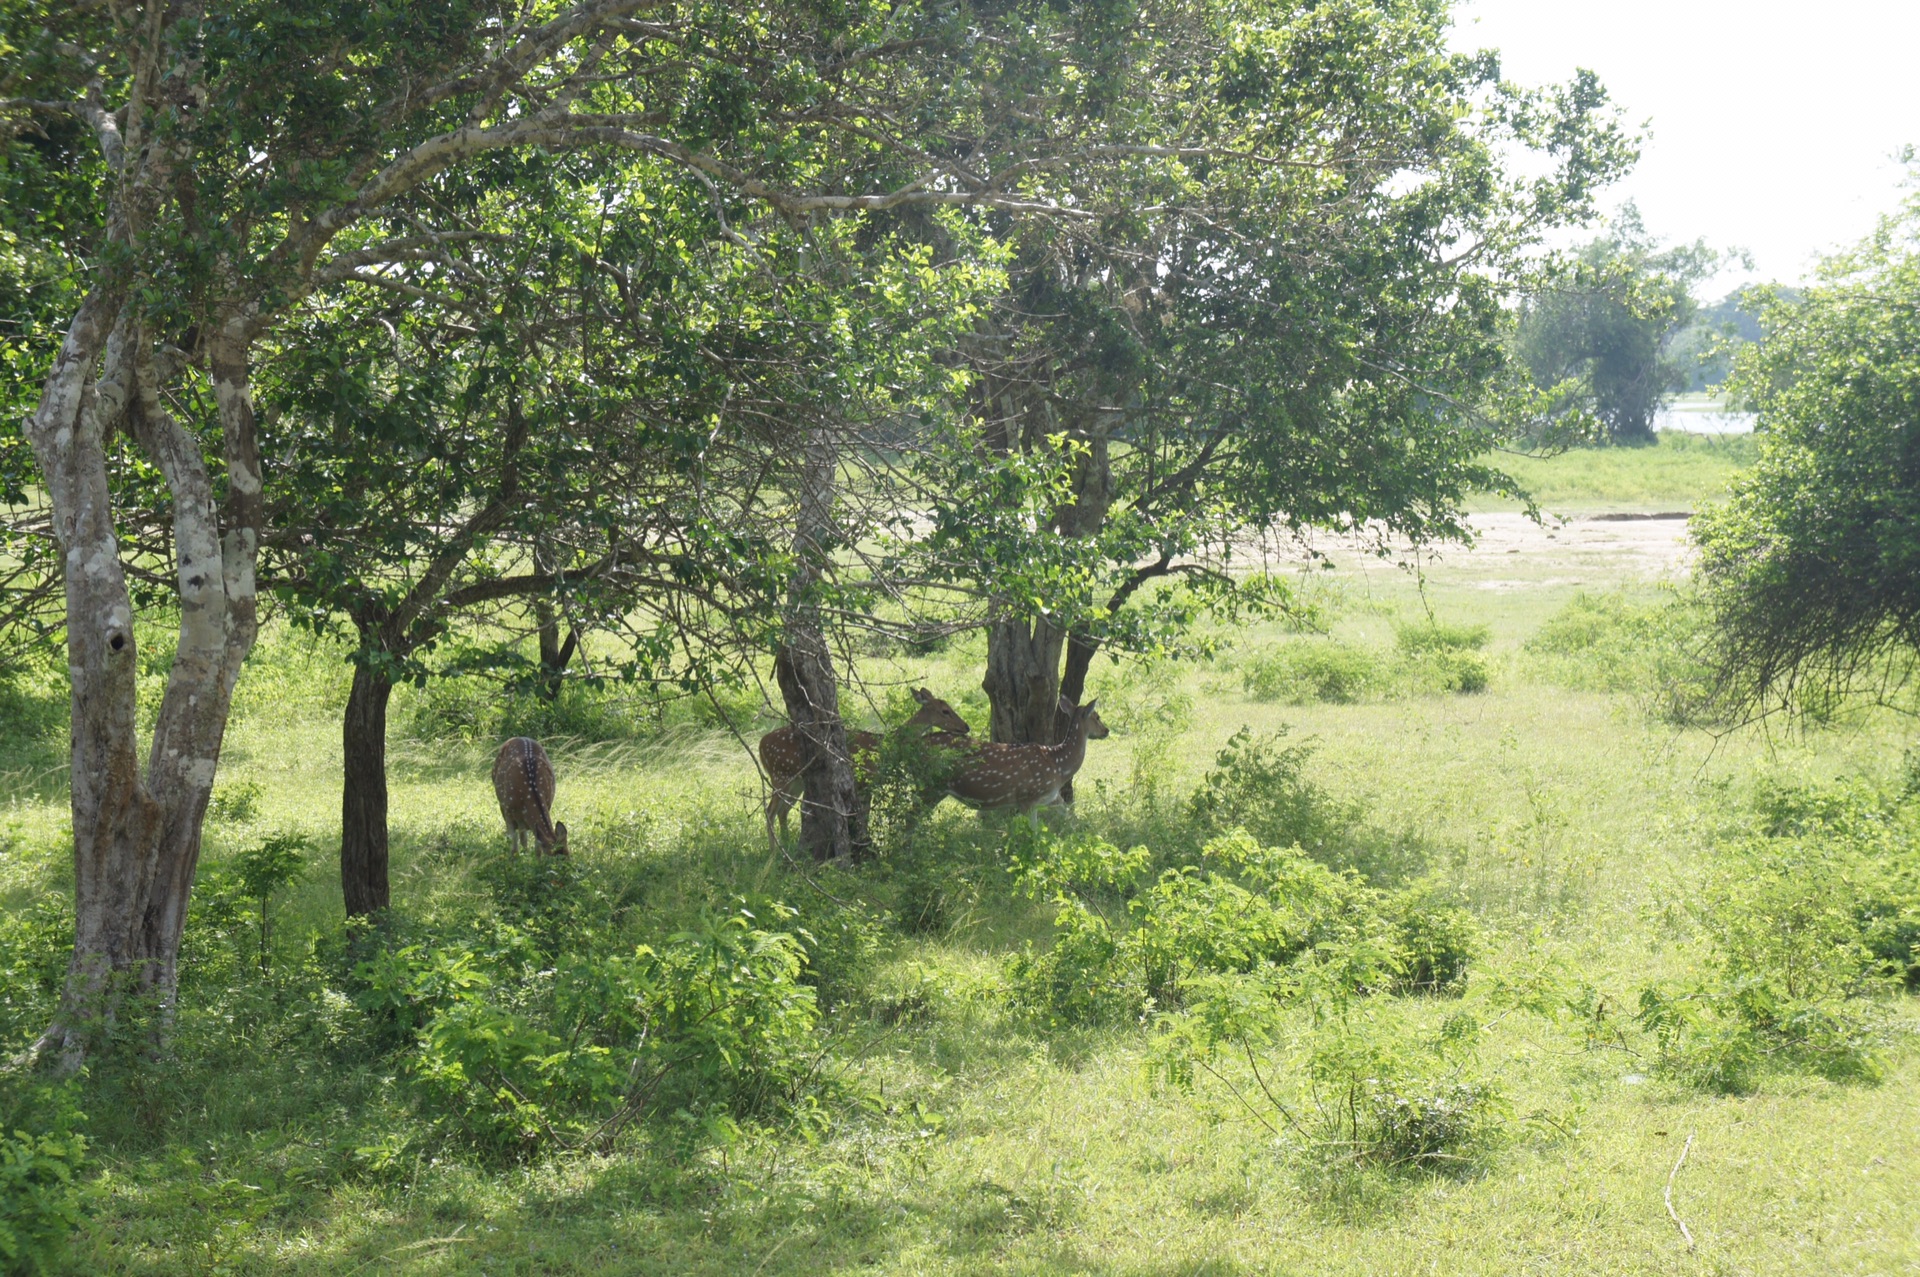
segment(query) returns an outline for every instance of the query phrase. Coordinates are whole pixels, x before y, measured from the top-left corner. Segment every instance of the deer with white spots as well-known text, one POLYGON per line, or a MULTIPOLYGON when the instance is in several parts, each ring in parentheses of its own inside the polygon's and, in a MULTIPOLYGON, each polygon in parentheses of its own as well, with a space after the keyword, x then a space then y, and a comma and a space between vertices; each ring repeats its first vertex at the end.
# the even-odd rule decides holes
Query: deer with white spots
POLYGON ((531 738, 515 737, 504 743, 497 755, 492 774, 495 791, 514 851, 521 851, 530 832, 539 850, 560 856, 568 853, 568 832, 565 823, 552 823, 550 816, 555 784, 553 767, 544 749, 531 738))
MULTIPOLYGON (((788 835, 788 811, 802 794, 807 748, 798 729, 789 726, 768 732, 759 741, 759 754, 771 788, 765 811, 770 849, 777 851, 779 842, 774 831, 777 821, 780 839, 788 835)), ((901 733, 938 731, 944 739, 968 736, 971 726, 950 705, 923 687, 911 693, 920 706, 912 717, 892 731, 901 733)), ((882 735, 858 730, 847 734, 849 747, 855 755, 877 753, 883 742, 882 735)))
POLYGON ((1110 732, 1098 716, 1094 700, 1077 707, 1062 700, 1060 709, 1070 719, 1066 739, 1053 745, 988 743, 971 750, 949 779, 944 793, 975 809, 1026 811, 1035 830, 1039 826, 1038 807, 1063 804, 1061 789, 1084 764, 1087 740, 1105 738, 1110 732))

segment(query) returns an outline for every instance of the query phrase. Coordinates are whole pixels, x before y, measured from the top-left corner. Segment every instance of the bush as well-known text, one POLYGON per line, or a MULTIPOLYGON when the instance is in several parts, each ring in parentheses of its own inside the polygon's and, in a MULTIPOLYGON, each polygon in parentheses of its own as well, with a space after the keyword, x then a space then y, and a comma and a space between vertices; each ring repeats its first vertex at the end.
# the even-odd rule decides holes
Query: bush
POLYGON ((1386 681, 1376 656, 1370 650, 1327 639, 1293 641, 1247 657, 1241 668, 1243 684, 1248 695, 1258 701, 1276 701, 1299 705, 1323 702, 1346 704, 1355 702, 1383 687, 1386 681))
POLYGON ((1286 744, 1287 728, 1261 736, 1244 726, 1230 737, 1188 802, 1191 812, 1206 830, 1216 835, 1243 828, 1262 846, 1298 846, 1322 854, 1347 836, 1360 817, 1358 807, 1336 800, 1306 777, 1305 770, 1314 748, 1310 743, 1286 744))
POLYGON ((1056 908, 1054 945, 1042 953, 1029 948, 1010 962, 1007 981, 1015 1008, 1051 1023, 1109 1023, 1134 1017, 1149 1007, 1183 1006, 1191 986, 1212 976, 1280 968, 1329 947, 1371 936, 1393 973, 1382 977, 1382 990, 1399 981, 1402 960, 1379 909, 1380 896, 1352 872, 1333 872, 1297 848, 1264 848, 1243 831, 1209 841, 1198 863, 1171 867, 1135 894, 1150 860, 1145 847, 1124 853, 1096 839, 1043 842, 1038 856, 1021 866, 1022 884, 1034 896, 1050 891, 1056 908), (1130 896, 1123 910, 1102 911, 1099 898, 1107 892, 1130 896))
POLYGON ((1469 1015, 1456 1014, 1431 1038, 1419 1034, 1402 1018, 1361 995, 1391 979, 1396 967, 1389 949, 1366 937, 1319 946, 1312 961, 1197 981, 1185 1012, 1161 1016, 1152 1059, 1153 1075, 1181 1089, 1192 1089, 1202 1073, 1228 1082, 1230 1094, 1309 1166, 1320 1170, 1363 1167, 1433 1171, 1463 1168, 1499 1136, 1509 1111, 1499 1086, 1475 1071, 1471 1050, 1481 1028, 1469 1015))
POLYGON ((79 1129, 87 1120, 77 1106, 75 1083, 55 1087, 30 1079, 8 1082, 8 1093, 0 1095, 0 1265, 7 1273, 36 1274, 54 1271, 65 1256, 69 1235, 79 1226, 89 1194, 80 1177, 86 1163, 86 1141, 79 1129))
POLYGON ((1639 1023, 1657 1039, 1661 1067, 1678 1077, 1721 1092, 1748 1090, 1768 1068, 1798 1068, 1836 1079, 1877 1080, 1893 1029, 1884 998, 1900 982, 1913 980, 1916 957, 1910 937, 1920 931, 1920 861, 1909 817, 1856 783, 1814 789, 1764 789, 1754 807, 1759 832, 1726 844, 1696 912, 1712 974, 1685 987, 1649 986, 1641 994, 1639 1023))
POLYGON ((1433 621, 1420 625, 1405 625, 1396 627, 1396 640, 1399 651, 1408 656, 1422 656, 1438 653, 1477 651, 1485 648, 1491 637, 1491 628, 1486 625, 1450 625, 1433 621))
POLYGON ((1687 600, 1673 599, 1659 603, 1639 603, 1620 593, 1599 595, 1581 592, 1527 642, 1524 649, 1548 678, 1574 690, 1635 693, 1656 713, 1675 722, 1697 719, 1708 704, 1708 671, 1697 655, 1702 623, 1700 610, 1687 600))
POLYGON ((0 913, 0 1041, 12 1042, 31 1027, 42 1027, 51 1015, 73 948, 74 928, 72 899, 43 896, 27 905, 0 913))
MULTIPOLYGON (((819 1053, 815 991, 801 981, 806 951, 792 934, 764 929, 751 911, 709 916, 659 946, 640 946, 629 954, 573 956, 533 972, 528 947, 509 932, 492 956, 459 945, 411 946, 379 954, 361 966, 361 1006, 409 1032, 408 1072, 420 1101, 447 1132, 494 1156, 521 1157, 548 1146, 605 1148, 628 1124, 650 1114, 677 1113, 694 1122, 762 1117, 797 1105, 811 1082, 819 1053)), ((766 910, 776 922, 789 921, 792 912, 775 905, 766 910)))
POLYGON ((1435 886, 1425 882, 1396 893, 1387 899, 1382 910, 1403 956, 1402 987, 1420 993, 1458 993, 1463 990, 1469 965, 1481 954, 1485 931, 1468 911, 1442 901, 1435 886))

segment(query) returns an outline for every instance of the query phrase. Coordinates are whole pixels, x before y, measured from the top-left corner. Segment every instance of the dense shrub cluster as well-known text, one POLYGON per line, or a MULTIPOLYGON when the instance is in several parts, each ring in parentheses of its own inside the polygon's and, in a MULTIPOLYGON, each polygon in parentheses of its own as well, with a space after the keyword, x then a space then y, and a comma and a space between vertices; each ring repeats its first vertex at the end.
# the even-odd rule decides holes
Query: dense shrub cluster
POLYGON ((1393 891, 1375 887, 1353 868, 1331 868, 1324 851, 1354 841, 1359 812, 1326 796, 1302 774, 1307 747, 1242 732, 1231 740, 1186 806, 1196 826, 1216 831, 1190 854, 1172 845, 1124 849, 1089 833, 1016 841, 1013 859, 1020 889, 1054 908, 1054 936, 1045 947, 1029 946, 1006 965, 1007 995, 1017 1015, 1050 1027, 1153 1023, 1155 1074, 1172 1085, 1190 1088, 1201 1074, 1219 1077, 1240 1102, 1316 1165, 1446 1166, 1468 1159, 1501 1128, 1505 1107, 1498 1087, 1473 1068, 1470 1016, 1431 1040, 1389 1008, 1396 994, 1459 993, 1484 942, 1483 928, 1427 882, 1393 891))
POLYGON ((68 1237, 80 1222, 82 1208, 89 1193, 81 1178, 86 1166, 86 1140, 79 1130, 86 1118, 77 1107, 77 1085, 53 1086, 7 1074, 0 1079, 0 1200, 0 1270, 10 1274, 37 1274, 54 1271, 66 1252, 68 1237))
POLYGON ((1492 675, 1482 650, 1491 637, 1485 626, 1458 626, 1431 622, 1397 627, 1395 650, 1387 652, 1326 637, 1293 639, 1253 653, 1240 662, 1242 687, 1252 699, 1300 705, 1320 702, 1341 704, 1400 697, 1486 691, 1492 675))
POLYGON ((1838 1079, 1878 1078, 1893 1031, 1885 995, 1920 980, 1920 815, 1856 783, 1815 789, 1772 788, 1756 803, 1757 828, 1722 845, 1696 917, 1706 951, 1705 976, 1681 985, 1650 985, 1640 993, 1639 1022, 1655 1039, 1660 1067, 1677 1077, 1721 1091, 1746 1091, 1769 1069, 1795 1067, 1838 1079))
POLYGON ((1631 693, 1642 699, 1650 711, 1677 723, 1701 719, 1708 707, 1708 671, 1699 656, 1703 616, 1691 602, 1680 597, 1657 602, 1640 601, 1623 593, 1595 594, 1581 592, 1529 639, 1524 650, 1542 675, 1572 690, 1631 693))
POLYGON ((814 991, 800 982, 804 950, 792 934, 765 929, 748 909, 707 917, 656 947, 642 945, 629 953, 570 954, 534 972, 522 937, 507 930, 485 954, 456 943, 383 950, 358 966, 357 1003, 364 1012, 394 1027, 406 1046, 405 1063, 425 1108, 490 1153, 517 1155, 545 1145, 605 1146, 630 1122, 661 1109, 695 1120, 749 1118, 782 1111, 801 1100, 818 1053, 814 991))

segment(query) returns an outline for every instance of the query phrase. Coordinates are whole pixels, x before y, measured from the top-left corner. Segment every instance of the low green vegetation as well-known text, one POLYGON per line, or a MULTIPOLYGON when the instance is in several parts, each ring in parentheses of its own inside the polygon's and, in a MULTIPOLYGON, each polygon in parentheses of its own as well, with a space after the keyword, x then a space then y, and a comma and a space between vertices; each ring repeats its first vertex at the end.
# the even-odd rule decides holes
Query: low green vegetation
MULTIPOLYGON (((1551 456, 1501 455, 1496 462, 1547 512, 1692 512, 1702 504, 1726 498, 1737 475, 1752 465, 1758 456, 1758 443, 1753 435, 1700 435, 1664 430, 1652 447, 1577 448, 1551 456)), ((1516 502, 1484 497, 1477 505, 1486 510, 1518 509, 1516 502)))
MULTIPOLYGON (((64 1273, 1074 1271, 1507 1272, 1537 1261, 1563 1272, 1812 1271, 1843 1249, 1854 1271, 1891 1271, 1914 1262, 1908 1213, 1920 1071, 1909 1045, 1920 956, 1920 804, 1897 720, 1860 712, 1771 742, 1670 713, 1698 618, 1627 569, 1576 584, 1545 537, 1489 591, 1469 564, 1436 566, 1425 581, 1318 572, 1313 634, 1278 619, 1211 633, 1215 657, 1099 668, 1093 680, 1114 735, 1091 746, 1077 809, 1040 829, 919 805, 921 759, 890 744, 874 777, 879 856, 851 869, 797 864, 766 850, 750 771, 705 709, 611 684, 570 689, 558 707, 478 674, 402 692, 394 713, 395 908, 376 925, 343 926, 333 866, 341 649, 278 629, 260 647, 214 798, 170 1049, 106 1057, 59 1091, 15 1078, 0 1099, 0 1252, 9 1271, 64 1273), (509 855, 485 780, 493 737, 526 722, 552 742, 573 857, 509 855), (1701 1245, 1689 1256, 1662 1207, 1664 1181, 1688 1134, 1695 1141, 1674 1198, 1701 1245)), ((19 670, 4 692, 25 724, 0 765, 13 782, 0 863, 0 1032, 13 1050, 46 1023, 73 925, 57 760, 61 691, 49 671, 19 670)), ((981 653, 964 637, 893 671, 904 682, 962 695, 981 653)), ((904 692, 875 694, 882 720, 904 716, 904 692)))

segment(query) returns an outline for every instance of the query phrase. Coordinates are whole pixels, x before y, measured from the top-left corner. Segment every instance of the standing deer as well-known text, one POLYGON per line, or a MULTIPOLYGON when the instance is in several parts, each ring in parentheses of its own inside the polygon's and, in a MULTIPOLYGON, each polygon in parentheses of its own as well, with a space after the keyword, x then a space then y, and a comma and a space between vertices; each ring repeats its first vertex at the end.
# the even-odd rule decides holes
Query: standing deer
POLYGON ((554 770, 544 749, 531 738, 515 737, 503 743, 491 772, 495 791, 513 848, 517 854, 524 846, 526 834, 531 833, 539 850, 559 856, 568 852, 568 831, 564 822, 554 824, 549 817, 555 788, 554 770))
MULTIPOLYGON (((790 725, 766 733, 759 742, 759 754, 771 788, 765 809, 770 850, 779 850, 774 827, 778 822, 780 840, 788 835, 787 813, 803 791, 802 775, 806 764, 806 744, 799 731, 790 725)), ((918 688, 911 693, 920 707, 896 732, 937 729, 943 734, 967 736, 971 728, 946 701, 934 696, 927 688, 918 688)), ((849 746, 854 755, 877 752, 883 743, 881 735, 858 730, 847 734, 849 746)))
POLYGON ((948 781, 944 794, 978 810, 1025 810, 1036 831, 1040 822, 1036 811, 1042 805, 1063 805, 1060 790, 1083 766, 1087 740, 1105 738, 1110 732, 1097 714, 1095 700, 1076 707, 1062 699, 1060 709, 1070 717, 1066 739, 1053 745, 989 743, 974 748, 948 781))

